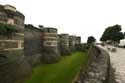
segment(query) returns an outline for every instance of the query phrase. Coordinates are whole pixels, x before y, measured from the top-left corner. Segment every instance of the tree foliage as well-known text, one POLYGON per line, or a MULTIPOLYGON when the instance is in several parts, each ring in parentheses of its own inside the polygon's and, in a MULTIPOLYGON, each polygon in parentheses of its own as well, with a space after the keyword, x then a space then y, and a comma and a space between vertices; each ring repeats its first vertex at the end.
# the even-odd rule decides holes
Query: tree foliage
POLYGON ((96 41, 95 37, 91 36, 89 36, 87 42, 87 44, 92 44, 90 43, 96 42, 96 41))
POLYGON ((122 30, 121 25, 113 25, 115 26, 111 26, 107 28, 106 28, 101 38, 100 37, 100 41, 105 41, 110 40, 118 42, 120 40, 124 38, 123 33, 120 31, 122 30))
POLYGON ((125 37, 125 31, 123 35, 124 35, 124 39, 125 37))
POLYGON ((0 23, 0 35, 7 35, 11 34, 15 32, 17 32, 17 30, 13 27, 10 25, 8 25, 0 23))

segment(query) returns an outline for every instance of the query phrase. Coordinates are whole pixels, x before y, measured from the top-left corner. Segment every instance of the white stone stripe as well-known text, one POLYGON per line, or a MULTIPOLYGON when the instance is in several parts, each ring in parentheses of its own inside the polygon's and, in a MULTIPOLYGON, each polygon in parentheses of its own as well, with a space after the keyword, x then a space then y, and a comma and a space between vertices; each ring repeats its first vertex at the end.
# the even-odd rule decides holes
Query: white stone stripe
POLYGON ((47 32, 42 34, 48 34, 46 35, 51 34, 57 35, 57 33, 50 33, 52 32, 48 33, 47 32))
POLYGON ((56 37, 42 37, 44 38, 48 38, 55 39, 59 39, 56 37))
POLYGON ((22 42, 19 42, 18 44, 18 48, 22 48, 22 42))
POLYGON ((22 33, 15 33, 15 34, 20 36, 24 36, 24 34, 22 33))
POLYGON ((0 42, 23 42, 25 41, 19 40, 0 40, 0 42))
POLYGON ((9 51, 14 50, 18 50, 25 49, 23 47, 21 48, 13 48, 1 49, 4 51, 9 51))
POLYGON ((64 45, 69 46, 69 44, 61 44, 64 45))
POLYGON ((42 42, 56 42, 57 43, 59 41, 46 41, 48 40, 42 42))
POLYGON ((69 42, 69 39, 61 39, 61 41, 64 41, 69 42))
POLYGON ((58 45, 42 45, 45 46, 54 46, 54 47, 58 45))

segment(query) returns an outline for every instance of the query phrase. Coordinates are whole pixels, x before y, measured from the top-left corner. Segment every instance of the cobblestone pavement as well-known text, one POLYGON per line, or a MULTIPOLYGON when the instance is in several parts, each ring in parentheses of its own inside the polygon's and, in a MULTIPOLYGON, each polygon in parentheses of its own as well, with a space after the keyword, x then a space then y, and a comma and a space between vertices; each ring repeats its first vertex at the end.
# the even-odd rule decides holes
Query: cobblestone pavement
POLYGON ((112 48, 112 46, 105 46, 107 47, 103 48, 109 52, 112 68, 113 67, 114 70, 115 68, 115 73, 114 71, 115 76, 114 76, 116 80, 117 83, 125 83, 125 49, 121 48, 117 48, 117 51, 116 52, 112 52, 107 50, 107 48, 112 48))

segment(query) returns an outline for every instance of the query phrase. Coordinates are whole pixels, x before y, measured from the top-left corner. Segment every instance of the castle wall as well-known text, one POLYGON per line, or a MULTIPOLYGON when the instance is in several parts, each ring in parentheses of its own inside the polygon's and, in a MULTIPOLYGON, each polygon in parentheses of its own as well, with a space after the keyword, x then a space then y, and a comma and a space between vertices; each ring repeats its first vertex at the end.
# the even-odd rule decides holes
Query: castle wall
POLYGON ((35 65, 39 63, 40 63, 42 55, 42 41, 43 43, 42 36, 42 30, 39 29, 31 25, 25 25, 25 29, 24 36, 25 34, 24 41, 24 54, 26 57, 28 61, 31 65, 35 65))
POLYGON ((55 63, 59 61, 61 57, 60 54, 65 55, 66 55, 70 54, 70 50, 75 50, 75 44, 80 44, 81 42, 80 38, 76 39, 75 36, 70 36, 70 38, 68 34, 62 34, 58 35, 58 32, 56 28, 52 28, 48 27, 37 28, 31 25, 25 25, 24 27, 24 22, 25 18, 23 14, 18 11, 17 11, 15 7, 9 5, 5 5, 5 6, 0 5, 0 23, 3 24, 8 25, 12 27, 17 30, 17 33, 13 32, 12 34, 8 35, 0 35, 0 83, 21 83, 21 81, 30 75, 31 71, 31 67, 40 63, 55 63))

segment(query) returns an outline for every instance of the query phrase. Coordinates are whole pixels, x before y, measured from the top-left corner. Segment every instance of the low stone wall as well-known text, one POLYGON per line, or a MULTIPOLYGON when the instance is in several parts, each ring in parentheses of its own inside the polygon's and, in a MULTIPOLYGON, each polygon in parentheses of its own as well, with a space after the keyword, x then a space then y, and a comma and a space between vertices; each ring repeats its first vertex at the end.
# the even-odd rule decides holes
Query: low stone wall
POLYGON ((88 60, 86 64, 86 67, 82 68, 80 73, 79 78, 77 82, 80 83, 110 83, 108 82, 109 80, 110 64, 110 58, 108 53, 104 50, 98 47, 94 46, 90 47, 90 48, 88 52, 88 60))

